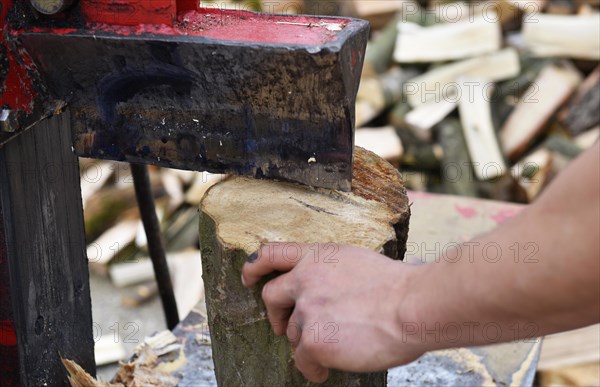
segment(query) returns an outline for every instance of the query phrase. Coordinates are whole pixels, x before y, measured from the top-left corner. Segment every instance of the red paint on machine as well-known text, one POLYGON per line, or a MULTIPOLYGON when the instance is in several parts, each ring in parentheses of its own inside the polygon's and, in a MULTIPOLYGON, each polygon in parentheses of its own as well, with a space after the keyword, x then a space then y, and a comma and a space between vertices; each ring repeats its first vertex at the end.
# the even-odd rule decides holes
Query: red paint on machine
POLYGON ((141 24, 160 24, 171 25, 176 18, 176 0, 86 0, 80 2, 81 6, 81 11, 85 19, 89 23, 101 23, 115 25, 135 26, 141 24))
MULTIPOLYGON (((17 53, 11 51, 9 47, 6 47, 7 51, 8 63, 9 69, 3 84, 0 84, 0 107, 7 107, 14 110, 23 111, 30 114, 33 110, 33 101, 37 94, 34 92, 32 79, 29 77, 28 70, 32 68, 33 64, 30 58, 21 50, 17 53), (19 60, 16 59, 18 54, 19 60)), ((14 38, 6 23, 5 23, 8 11, 12 6, 12 0, 7 1, 3 0, 2 9, 0 16, 1 27, 0 32, 0 44, 3 44, 10 37, 14 38)))
POLYGON ((117 26, 110 24, 101 24, 89 25, 90 29, 99 31, 116 33, 125 36, 147 34, 201 36, 218 40, 262 43, 308 45, 320 45, 335 40, 338 33, 346 27, 346 21, 329 18, 323 18, 307 16, 258 14, 253 12, 234 10, 224 10, 209 8, 199 8, 201 9, 184 12, 178 15, 177 20, 173 25, 161 24, 142 24, 131 26, 117 26))

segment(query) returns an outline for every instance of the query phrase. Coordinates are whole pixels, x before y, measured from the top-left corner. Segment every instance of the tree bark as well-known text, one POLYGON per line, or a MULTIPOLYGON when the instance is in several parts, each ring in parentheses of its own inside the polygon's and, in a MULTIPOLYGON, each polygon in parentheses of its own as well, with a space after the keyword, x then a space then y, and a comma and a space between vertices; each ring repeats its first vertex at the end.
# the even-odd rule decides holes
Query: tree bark
MULTIPOLYGON (((291 349, 286 337, 277 337, 273 335, 261 297, 262 284, 251 291, 243 287, 240 280, 242 266, 247 256, 257 250, 261 243, 286 241, 303 243, 326 242, 355 245, 381 252, 392 259, 402 259, 405 252, 410 212, 408 201, 400 173, 388 163, 371 152, 357 147, 354 158, 352 192, 348 193, 309 187, 291 183, 232 177, 212 187, 203 198, 201 205, 200 230, 203 270, 216 376, 219 385, 262 386, 310 385, 295 368, 291 349)), ((386 372, 358 374, 333 371, 325 386, 386 386, 386 372)))

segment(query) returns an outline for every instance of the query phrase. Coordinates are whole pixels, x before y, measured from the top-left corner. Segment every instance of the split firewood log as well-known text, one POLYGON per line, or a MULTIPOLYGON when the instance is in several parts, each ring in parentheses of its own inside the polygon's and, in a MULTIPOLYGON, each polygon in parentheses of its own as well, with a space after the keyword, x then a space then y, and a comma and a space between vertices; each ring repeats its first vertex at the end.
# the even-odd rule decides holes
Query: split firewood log
MULTIPOLYGON (((350 244, 381 252, 392 259, 401 259, 405 252, 409 215, 408 201, 400 173, 383 159, 368 151, 356 147, 352 191, 348 193, 309 187, 296 184, 236 177, 228 179, 213 186, 202 200, 200 230, 203 270, 215 368, 217 382, 222 386, 245 385, 265 386, 306 385, 306 381, 293 365, 292 350, 286 337, 276 337, 272 332, 261 297, 260 285, 252 292, 243 287, 240 280, 241 268, 247 257, 257 249, 261 243, 288 241, 304 243, 329 242, 318 254, 318 258, 332 262, 345 259, 335 253, 338 244, 350 244)), ((340 372, 332 372, 325 386, 385 386, 386 372, 360 374, 340 372)), ((329 326, 320 328, 321 339, 335 339, 335 321, 329 326)), ((294 252, 294 245, 290 244, 290 253, 294 252)))

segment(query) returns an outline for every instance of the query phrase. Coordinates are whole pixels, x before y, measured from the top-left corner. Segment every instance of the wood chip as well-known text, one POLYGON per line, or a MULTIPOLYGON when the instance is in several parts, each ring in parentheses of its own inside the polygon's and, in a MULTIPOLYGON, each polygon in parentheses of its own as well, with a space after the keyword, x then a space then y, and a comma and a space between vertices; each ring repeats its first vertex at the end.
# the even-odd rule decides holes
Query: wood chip
POLYGON ((100 366, 115 363, 122 360, 126 358, 126 352, 124 347, 121 341, 117 340, 111 334, 106 336, 102 336, 99 340, 95 342, 94 350, 96 366, 100 366))
POLYGON ((75 362, 71 360, 67 359, 61 358, 61 360, 68 373, 68 381, 72 387, 126 387, 121 383, 117 383, 113 384, 97 380, 90 375, 80 366, 75 362))

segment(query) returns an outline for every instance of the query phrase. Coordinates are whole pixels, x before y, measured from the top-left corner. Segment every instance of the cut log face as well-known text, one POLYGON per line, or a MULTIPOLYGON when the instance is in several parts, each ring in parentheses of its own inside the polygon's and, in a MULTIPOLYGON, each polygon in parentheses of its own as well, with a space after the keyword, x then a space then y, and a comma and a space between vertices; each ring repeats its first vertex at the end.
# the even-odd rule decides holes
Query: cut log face
MULTIPOLYGON (((409 212, 408 200, 399 171, 374 154, 357 146, 355 154, 353 188, 350 193, 320 189, 289 183, 233 177, 217 184, 210 189, 202 200, 200 228, 204 278, 216 376, 219 385, 261 385, 266 386, 307 385, 306 379, 294 368, 291 348, 286 338, 274 336, 268 321, 259 286, 252 291, 243 287, 240 280, 242 266, 248 255, 256 251, 261 243, 276 242, 330 242, 333 252, 337 244, 350 244, 381 252, 395 260, 404 256, 408 228, 409 212)), ((326 385, 383 386, 386 382, 386 373, 355 374, 333 371, 326 385)), ((324 260, 328 252, 323 250, 321 256, 324 260)))

